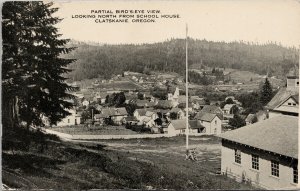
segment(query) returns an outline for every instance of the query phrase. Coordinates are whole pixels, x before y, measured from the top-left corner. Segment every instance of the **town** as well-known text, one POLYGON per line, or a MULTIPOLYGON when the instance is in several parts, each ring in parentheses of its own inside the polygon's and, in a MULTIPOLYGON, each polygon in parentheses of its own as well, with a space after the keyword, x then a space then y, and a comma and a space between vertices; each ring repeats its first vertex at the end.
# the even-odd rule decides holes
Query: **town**
POLYGON ((7 1, 2 4, 2 35, 1 128, 2 190, 89 190, 93 189, 178 190, 296 190, 299 186, 298 178, 299 87, 299 75, 300 51, 298 47, 299 37, 299 6, 290 1, 241 2, 221 1, 207 2, 203 1, 127 2, 77 2, 7 1), (117 22, 98 18, 98 24, 80 18, 94 16, 79 14, 88 12, 102 14, 119 13, 124 15, 134 13, 161 14, 164 18, 151 23, 152 19, 138 19, 130 23, 124 18, 117 22), (261 7, 268 7, 268 12, 262 11, 261 7))

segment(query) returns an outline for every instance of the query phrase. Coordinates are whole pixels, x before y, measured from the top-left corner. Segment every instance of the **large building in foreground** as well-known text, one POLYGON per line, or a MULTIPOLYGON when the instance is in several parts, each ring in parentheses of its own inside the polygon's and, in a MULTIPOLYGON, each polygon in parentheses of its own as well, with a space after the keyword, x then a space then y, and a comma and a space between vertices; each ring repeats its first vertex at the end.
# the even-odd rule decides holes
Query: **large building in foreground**
POLYGON ((240 128, 236 130, 230 131, 220 135, 222 139, 222 148, 221 167, 222 173, 235 178, 239 181, 247 181, 262 188, 271 189, 296 189, 298 182, 298 117, 285 115, 281 115, 240 128))

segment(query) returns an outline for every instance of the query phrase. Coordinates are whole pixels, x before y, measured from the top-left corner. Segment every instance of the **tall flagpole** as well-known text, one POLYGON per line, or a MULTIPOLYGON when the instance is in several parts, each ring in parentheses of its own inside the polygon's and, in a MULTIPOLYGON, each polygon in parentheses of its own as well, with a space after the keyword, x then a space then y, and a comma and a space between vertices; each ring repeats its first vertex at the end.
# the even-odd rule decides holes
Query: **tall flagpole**
POLYGON ((185 132, 186 136, 186 149, 188 153, 189 146, 188 148, 189 144, 189 138, 188 140, 189 134, 189 120, 188 116, 189 118, 188 111, 188 26, 186 22, 186 134, 185 132))

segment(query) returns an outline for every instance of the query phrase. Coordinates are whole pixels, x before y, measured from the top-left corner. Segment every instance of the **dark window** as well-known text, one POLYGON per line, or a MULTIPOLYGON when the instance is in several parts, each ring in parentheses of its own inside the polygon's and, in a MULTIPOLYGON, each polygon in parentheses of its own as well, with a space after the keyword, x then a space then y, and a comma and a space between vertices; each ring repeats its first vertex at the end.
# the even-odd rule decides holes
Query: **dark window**
POLYGON ((235 150, 235 162, 241 164, 241 151, 236 149, 235 150))
POLYGON ((288 105, 292 105, 292 103, 288 103, 288 105))
POLYGON ((68 119, 68 123, 70 123, 70 119, 68 119))
POLYGON ((271 161, 271 175, 278 177, 279 177, 279 162, 275 161, 271 161))
POLYGON ((252 155, 252 168, 258 170, 259 170, 259 156, 257 155, 252 155))
POLYGON ((293 165, 293 181, 294 183, 298 183, 298 168, 296 164, 294 167, 293 165))

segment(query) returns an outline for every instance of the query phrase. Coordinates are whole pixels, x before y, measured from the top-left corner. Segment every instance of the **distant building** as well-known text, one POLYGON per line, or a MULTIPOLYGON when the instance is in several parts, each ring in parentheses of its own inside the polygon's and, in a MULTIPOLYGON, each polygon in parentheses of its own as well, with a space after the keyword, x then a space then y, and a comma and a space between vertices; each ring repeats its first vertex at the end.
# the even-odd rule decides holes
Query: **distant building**
POLYGON ((257 122, 257 118, 255 114, 250 114, 246 117, 245 121, 247 126, 248 125, 255 123, 256 120, 257 122))
POLYGON ((200 130, 199 134, 200 133, 204 133, 210 135, 215 134, 213 135, 217 135, 221 133, 222 131, 222 122, 218 114, 209 113, 199 112, 195 117, 195 118, 197 121, 199 126, 202 126, 199 128, 200 130))
POLYGON ((103 123, 105 119, 109 119, 112 120, 113 123, 117 125, 121 125, 123 121, 123 117, 124 118, 128 116, 128 114, 125 108, 124 107, 120 108, 106 108, 102 109, 100 114, 96 114, 94 117, 94 120, 100 122, 101 125, 103 123))
POLYGON ((287 115, 298 116, 299 102, 299 79, 294 76, 290 77, 287 77, 287 87, 282 87, 267 105, 266 108, 268 109, 269 113, 269 117, 271 118, 275 116, 282 115, 287 115))
POLYGON ((298 124, 298 117, 283 115, 281 115, 234 130, 228 131, 220 136, 222 139, 221 164, 221 170, 223 174, 234 178, 239 181, 245 181, 266 189, 296 189, 298 182, 298 133, 299 129, 298 124))
POLYGON ((168 134, 173 136, 184 135, 186 130, 186 121, 185 119, 181 119, 179 120, 173 120, 168 124, 167 128, 167 132, 168 134))
POLYGON ((223 120, 223 112, 220 107, 213 105, 205 105, 200 112, 206 113, 210 113, 217 114, 221 120, 222 118, 223 120))
POLYGON ((67 111, 71 113, 69 116, 67 116, 59 122, 58 121, 57 126, 66 126, 77 125, 81 123, 81 115, 78 113, 77 112, 75 109, 71 109, 67 111))

